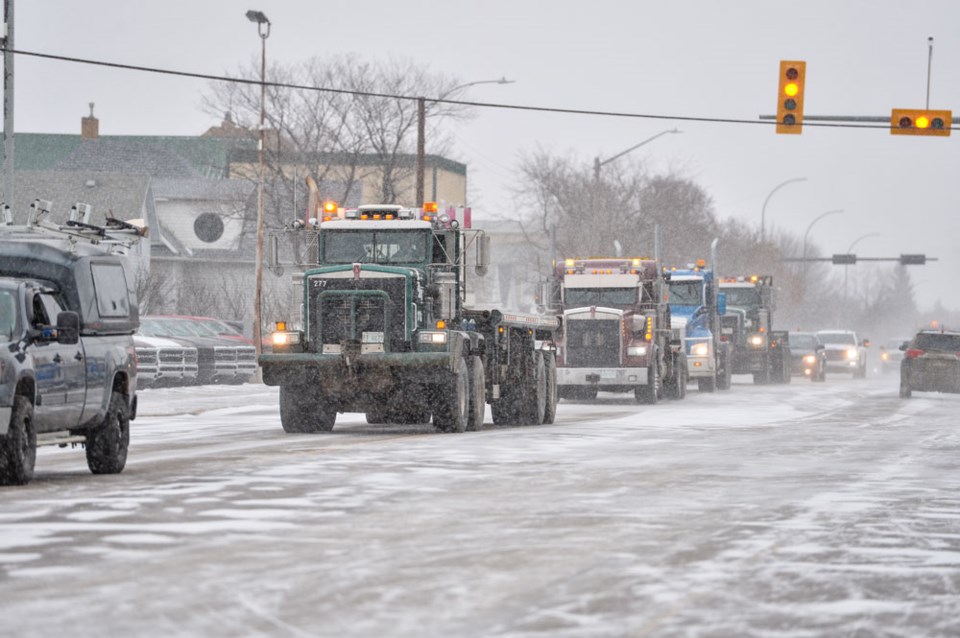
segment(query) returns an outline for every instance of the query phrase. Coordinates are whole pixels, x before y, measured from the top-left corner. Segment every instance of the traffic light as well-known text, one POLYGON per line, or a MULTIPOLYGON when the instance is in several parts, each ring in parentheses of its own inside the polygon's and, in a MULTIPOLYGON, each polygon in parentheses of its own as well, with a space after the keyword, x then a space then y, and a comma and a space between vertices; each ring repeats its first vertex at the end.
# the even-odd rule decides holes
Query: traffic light
POLYGON ((857 256, 854 254, 834 254, 832 257, 832 263, 835 265, 855 265, 857 262, 857 256))
POLYGON ((952 116, 952 110, 906 109, 892 109, 891 118, 891 134, 898 135, 918 135, 949 136, 951 132, 952 116))
POLYGON ((800 134, 802 129, 805 71, 805 61, 781 61, 778 92, 776 132, 782 134, 800 134))
POLYGON ((925 265, 926 261, 926 256, 923 254, 901 254, 899 260, 901 265, 925 265))

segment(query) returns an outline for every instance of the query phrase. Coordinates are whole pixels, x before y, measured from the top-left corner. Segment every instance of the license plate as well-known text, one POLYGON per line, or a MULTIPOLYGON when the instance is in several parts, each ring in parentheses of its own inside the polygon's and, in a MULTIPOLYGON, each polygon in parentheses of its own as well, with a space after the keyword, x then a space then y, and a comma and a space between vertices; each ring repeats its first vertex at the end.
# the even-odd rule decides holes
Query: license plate
POLYGON ((362 332, 362 343, 369 344, 380 344, 384 343, 384 332, 362 332))
POLYGON ((606 379, 613 379, 617 378, 617 370, 601 370, 601 378, 606 379))

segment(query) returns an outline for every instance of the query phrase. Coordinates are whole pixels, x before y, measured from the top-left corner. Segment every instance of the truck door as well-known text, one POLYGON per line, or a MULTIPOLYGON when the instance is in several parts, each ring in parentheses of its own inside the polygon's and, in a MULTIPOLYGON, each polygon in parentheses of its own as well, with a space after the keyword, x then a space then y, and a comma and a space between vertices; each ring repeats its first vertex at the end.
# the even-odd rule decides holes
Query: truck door
MULTIPOLYGON (((82 342, 72 345, 62 344, 55 341, 46 344, 53 353, 52 360, 56 367, 57 383, 57 395, 63 397, 57 410, 57 422, 61 428, 74 428, 79 424, 86 397, 86 381, 85 360, 82 342)), ((44 325, 55 325, 57 316, 65 309, 53 292, 44 292, 36 296, 37 304, 42 307, 44 325)), ((35 322, 37 317, 37 310, 35 305, 35 322)))

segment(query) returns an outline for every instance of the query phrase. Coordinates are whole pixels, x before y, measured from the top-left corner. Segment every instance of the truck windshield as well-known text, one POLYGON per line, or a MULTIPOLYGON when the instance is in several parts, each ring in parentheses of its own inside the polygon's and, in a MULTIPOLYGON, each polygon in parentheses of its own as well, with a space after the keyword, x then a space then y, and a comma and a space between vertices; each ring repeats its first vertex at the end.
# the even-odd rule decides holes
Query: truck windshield
POLYGON ((638 303, 638 288, 566 288, 564 292, 565 302, 568 307, 578 307, 599 305, 616 306, 630 306, 638 303))
POLYGON ((430 242, 430 233, 420 230, 413 231, 375 230, 359 231, 331 230, 323 233, 323 263, 334 264, 363 263, 397 264, 423 263, 427 261, 430 242))
POLYGON ((857 341, 854 334, 849 332, 820 332, 818 335, 823 343, 832 344, 857 345, 857 341))
POLYGON ((723 287, 722 292, 726 293, 727 305, 745 308, 760 306, 763 303, 758 289, 751 287, 747 288, 733 287, 723 287))
POLYGON ((669 303, 677 305, 699 306, 703 304, 702 289, 703 291, 702 281, 671 281, 669 285, 669 303))
POLYGON ((18 315, 15 291, 9 290, 0 290, 0 342, 11 342, 18 333, 18 315))
POLYGON ((789 344, 792 347, 800 349, 812 350, 816 347, 818 342, 816 336, 808 334, 803 334, 791 333, 788 338, 789 344))

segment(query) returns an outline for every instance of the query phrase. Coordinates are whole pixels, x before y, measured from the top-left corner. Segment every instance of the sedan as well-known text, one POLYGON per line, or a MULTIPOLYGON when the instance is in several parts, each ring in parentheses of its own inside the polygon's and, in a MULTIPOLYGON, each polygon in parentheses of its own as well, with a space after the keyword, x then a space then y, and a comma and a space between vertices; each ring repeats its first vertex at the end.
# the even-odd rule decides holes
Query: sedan
POLYGON ((923 391, 949 393, 960 393, 960 332, 923 330, 917 333, 910 342, 901 346, 904 354, 900 370, 900 389, 899 393, 901 398, 910 398, 913 391, 923 391))

